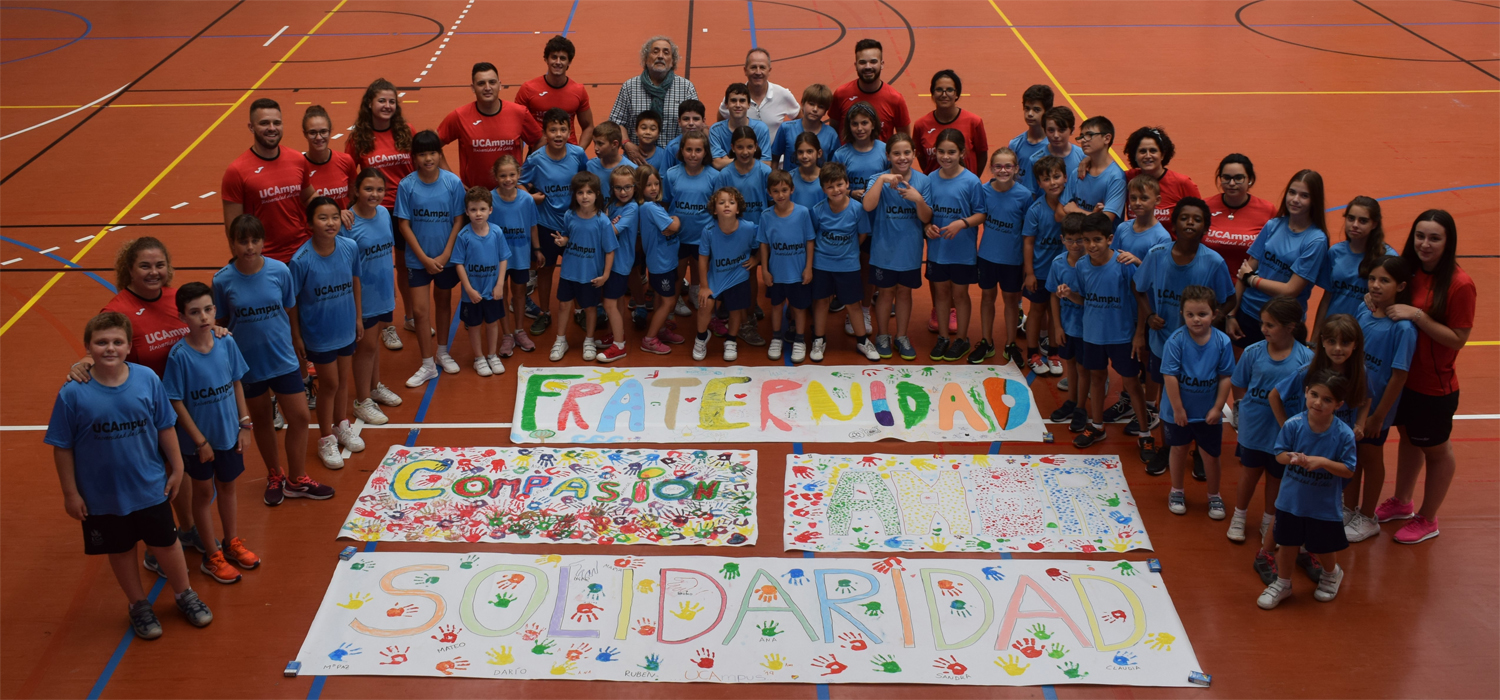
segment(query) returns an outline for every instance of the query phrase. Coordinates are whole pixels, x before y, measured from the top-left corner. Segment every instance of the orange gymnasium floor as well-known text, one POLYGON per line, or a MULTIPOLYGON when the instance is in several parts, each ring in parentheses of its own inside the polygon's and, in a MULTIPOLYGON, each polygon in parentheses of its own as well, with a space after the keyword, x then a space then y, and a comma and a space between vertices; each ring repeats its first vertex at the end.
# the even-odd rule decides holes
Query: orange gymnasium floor
MULTIPOLYGON (((364 85, 380 75, 399 85, 408 122, 425 129, 469 99, 469 66, 479 60, 500 65, 506 96, 543 70, 540 47, 552 34, 565 33, 579 45, 571 75, 589 86, 596 120, 606 119, 619 82, 638 74, 637 49, 651 33, 672 35, 684 49, 680 70, 712 104, 740 71, 745 50, 758 44, 777 56, 772 79, 798 92, 812 81, 838 85, 853 78, 853 45, 864 36, 884 42, 887 80, 905 94, 914 117, 930 110, 927 76, 954 67, 966 81, 961 105, 985 118, 993 148, 1023 130, 1018 97, 1029 84, 1046 83, 1083 115, 1108 115, 1123 137, 1139 125, 1163 125, 1179 145, 1173 166, 1212 193, 1214 165, 1228 151, 1250 154, 1262 177, 1256 193, 1274 201, 1291 172, 1309 166, 1324 173, 1331 207, 1361 193, 1383 199, 1392 243, 1400 247, 1415 213, 1434 206, 1450 210, 1459 222, 1461 264, 1479 284, 1482 308, 1469 345, 1459 356, 1464 392, 1453 437, 1460 465, 1436 541, 1405 548, 1384 536, 1352 548, 1351 576, 1336 603, 1260 612, 1249 546, 1233 546, 1197 505, 1187 518, 1166 516, 1167 477, 1147 478, 1117 425, 1101 451, 1123 454, 1176 603, 1205 670, 1216 676, 1211 691, 1096 686, 941 689, 949 697, 1475 697, 1500 695, 1497 599, 1497 351, 1500 106, 1500 10, 1493 0, 1255 2, 1019 2, 1012 0, 607 1, 434 2, 27 2, 0 3, 0 201, 1 435, 3 454, 0 697, 413 697, 478 695, 686 697, 725 693, 737 696, 869 698, 936 695, 937 686, 707 686, 364 678, 283 678, 320 601, 333 557, 346 543, 332 538, 370 469, 391 444, 505 445, 516 374, 482 380, 469 372, 441 378, 428 403, 412 389, 386 429, 365 429, 368 449, 335 474, 310 459, 309 472, 340 490, 332 502, 289 501, 273 511, 256 502, 259 456, 249 455, 241 530, 268 563, 231 588, 192 576, 219 619, 202 632, 163 612, 164 639, 126 644, 122 597, 103 559, 80 555, 77 525, 64 514, 43 426, 67 366, 82 354, 81 327, 109 298, 114 254, 125 239, 151 234, 170 245, 181 282, 208 279, 226 258, 217 191, 225 165, 249 145, 245 107, 256 97, 280 100, 292 126, 307 103, 326 105, 339 132, 352 121, 364 85)), ((807 445, 806 451, 980 451, 984 445, 807 445)), ((384 382, 398 388, 419 362, 409 335, 408 350, 383 356, 384 382)), ((778 490, 787 444, 761 444, 761 489, 778 490)), ((1059 402, 1053 379, 1034 384, 1044 416, 1059 402)), ((830 362, 857 362, 850 343, 834 330, 830 362)), ((685 361, 684 349, 660 360, 633 349, 625 365, 685 361)), ((759 514, 763 533, 777 533, 782 515, 769 503, 759 514)), ((1064 439, 1053 445, 1005 445, 1005 451, 1073 451, 1064 439)), ((776 536, 741 555, 785 556, 776 536)), ((1227 459, 1225 493, 1231 493, 1238 469, 1227 459)), ((747 350, 745 364, 767 363, 757 349, 747 350)), ((1388 445, 1389 481, 1394 479, 1395 441, 1388 445)), ((300 149, 303 139, 291 128, 285 145, 300 149)), ((541 352, 509 362, 546 363, 541 352)), ((924 292, 914 319, 928 315, 924 292)))

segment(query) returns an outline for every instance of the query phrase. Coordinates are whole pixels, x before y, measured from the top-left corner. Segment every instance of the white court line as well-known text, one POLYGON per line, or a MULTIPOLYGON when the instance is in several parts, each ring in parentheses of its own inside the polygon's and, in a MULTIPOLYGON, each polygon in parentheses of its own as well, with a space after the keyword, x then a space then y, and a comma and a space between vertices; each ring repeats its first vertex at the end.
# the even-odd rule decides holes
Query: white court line
POLYGON ((46 255, 57 250, 61 247, 59 246, 55 246, 50 248, 38 251, 38 254, 46 255))
POLYGON ((271 37, 268 41, 263 44, 263 47, 268 47, 288 29, 289 25, 283 27, 271 37))
POLYGON ((107 229, 111 232, 119 230, 126 228, 126 226, 124 225, 118 225, 107 229))
POLYGON ((145 216, 141 217, 141 220, 149 220, 157 217, 161 214, 157 213, 152 213, 145 216))
MULTIPOLYGON (((392 429, 403 430, 422 429, 510 429, 512 424, 508 422, 496 422, 494 423, 388 423, 384 425, 377 426, 360 423, 360 430, 392 429)), ((12 425, 10 426, 0 426, 0 432, 13 432, 46 431, 48 425, 12 425)), ((311 431, 318 431, 318 425, 314 422, 308 426, 311 431)))
POLYGON ((15 258, 1 262, 0 261, 0 266, 7 266, 14 263, 22 261, 22 258, 15 258))
POLYGON ((81 243, 93 239, 96 235, 90 235, 77 239, 75 239, 74 243, 81 243))
POLYGON ((103 101, 124 90, 130 84, 129 83, 96 99, 91 102, 64 114, 42 122, 32 126, 0 137, 0 141, 22 134, 65 118, 91 107, 103 101))
POLYGON ((200 199, 204 199, 209 197, 217 193, 216 191, 210 191, 199 196, 200 199))
POLYGON ((170 208, 174 210, 179 209, 188 205, 188 202, 182 202, 170 208))

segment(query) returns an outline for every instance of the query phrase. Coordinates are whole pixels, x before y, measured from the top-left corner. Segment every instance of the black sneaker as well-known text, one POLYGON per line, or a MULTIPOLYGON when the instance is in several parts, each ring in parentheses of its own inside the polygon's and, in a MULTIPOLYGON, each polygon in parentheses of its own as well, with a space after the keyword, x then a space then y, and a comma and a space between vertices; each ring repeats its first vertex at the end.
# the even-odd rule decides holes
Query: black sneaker
POLYGON ((987 359, 994 356, 995 352, 995 348, 991 342, 987 340, 982 340, 975 344, 972 351, 968 356, 968 364, 981 364, 987 359))
POLYGON ((136 636, 148 640, 159 638, 162 634, 162 627, 152 608, 152 604, 147 600, 142 600, 129 605, 129 615, 132 629, 136 636))
POLYGON ((1314 581, 1320 581, 1325 572, 1316 556, 1304 551, 1298 553, 1296 560, 1296 566, 1304 571, 1307 576, 1314 581))
POLYGON ((940 336, 937 340, 932 351, 930 353, 928 358, 932 361, 945 361, 949 343, 948 339, 940 336))
POLYGON ((1006 346, 1006 352, 1010 362, 1014 362, 1019 365, 1024 363, 1026 360, 1019 347, 1015 343, 1011 343, 1006 346))
POLYGON ((543 311, 538 313, 529 329, 530 336, 538 336, 545 332, 551 324, 551 317, 550 312, 543 311))
POLYGON ((1151 430, 1158 426, 1160 422, 1159 416, 1155 413, 1151 411, 1147 423, 1148 427, 1144 430, 1139 426, 1139 421, 1132 418, 1126 425, 1124 429, 1125 434, 1138 437, 1149 435, 1151 430))
POLYGON ((950 343, 943 357, 944 361, 954 362, 964 359, 970 350, 970 344, 968 340, 964 338, 957 338, 950 343))
POLYGON ((1259 576, 1264 585, 1269 585, 1277 580, 1278 574, 1276 561, 1272 555, 1262 550, 1257 554, 1252 566, 1259 576))
POLYGON ((1050 340, 1044 331, 1039 341, 1039 347, 1040 353, 1044 356, 1052 356, 1054 349, 1050 343, 1050 340))
POLYGON ((1193 462, 1192 477, 1197 481, 1203 482, 1206 481, 1206 474, 1204 470, 1204 463, 1201 454, 1195 444, 1193 455, 1193 462))
POLYGON ((1061 423, 1070 420, 1077 408, 1076 403, 1071 400, 1067 400, 1056 410, 1050 414, 1050 421, 1054 423, 1061 423))
MULTIPOLYGON (((1144 439, 1153 443, 1153 448, 1151 458, 1147 461, 1145 470, 1148 475, 1153 476, 1158 476, 1169 471, 1169 456, 1170 448, 1164 447, 1158 448, 1154 448, 1154 439, 1149 437, 1144 439)), ((1141 455, 1144 460, 1146 454, 1146 449, 1143 445, 1141 455)))
POLYGON ((1074 410, 1069 426, 1070 432, 1081 433, 1087 429, 1089 423, 1086 411, 1081 407, 1074 410))
POLYGON ((1138 454, 1143 464, 1149 464, 1155 459, 1158 452, 1165 452, 1170 450, 1160 450, 1157 448, 1153 437, 1148 435, 1138 438, 1138 454))
POLYGON ((843 311, 846 307, 843 303, 835 301, 835 303, 831 305, 829 309, 829 313, 835 313, 843 311))
POLYGON ((1102 417, 1104 423, 1113 423, 1128 420, 1136 415, 1128 393, 1122 391, 1116 403, 1106 408, 1103 413, 1102 417))
POLYGON ((1103 441, 1106 437, 1106 433, 1104 429, 1095 427, 1090 425, 1087 429, 1076 437, 1074 441, 1075 447, 1082 449, 1087 448, 1099 442, 1103 441))

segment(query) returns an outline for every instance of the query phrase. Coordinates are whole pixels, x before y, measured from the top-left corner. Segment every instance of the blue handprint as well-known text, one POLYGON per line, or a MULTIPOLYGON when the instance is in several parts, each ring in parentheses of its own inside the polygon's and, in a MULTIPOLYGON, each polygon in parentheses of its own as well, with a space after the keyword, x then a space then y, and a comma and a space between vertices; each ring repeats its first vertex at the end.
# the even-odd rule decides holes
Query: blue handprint
POLYGON ((645 664, 639 667, 649 671, 659 671, 661 660, 659 656, 655 654, 645 657, 645 664))
POLYGON ((799 586, 805 584, 808 580, 803 570, 799 568, 792 568, 785 575, 790 584, 799 586))
POLYGON ((884 546, 894 549, 901 549, 904 545, 904 540, 899 537, 891 537, 884 541, 884 546))
POLYGON ((602 585, 597 583, 591 583, 587 585, 587 593, 590 598, 594 600, 600 599, 604 594, 602 585))
POLYGON ((1109 516, 1114 520, 1121 525, 1128 525, 1133 522, 1133 518, 1124 514, 1117 510, 1109 512, 1109 516))
POLYGON ((1004 580, 1004 575, 998 567, 984 567, 982 570, 988 580, 1000 581, 1004 580))
POLYGON ((608 647, 608 646, 601 649, 599 653, 596 656, 595 661, 608 662, 617 660, 617 655, 619 654, 619 650, 613 647, 608 647))
POLYGON ((1118 666, 1127 666, 1134 665, 1137 659, 1131 654, 1124 652, 1117 652, 1113 658, 1113 663, 1118 666))
POLYGON ((361 648, 354 647, 352 643, 345 642, 338 648, 329 653, 327 657, 336 662, 342 662, 349 656, 361 654, 361 648))

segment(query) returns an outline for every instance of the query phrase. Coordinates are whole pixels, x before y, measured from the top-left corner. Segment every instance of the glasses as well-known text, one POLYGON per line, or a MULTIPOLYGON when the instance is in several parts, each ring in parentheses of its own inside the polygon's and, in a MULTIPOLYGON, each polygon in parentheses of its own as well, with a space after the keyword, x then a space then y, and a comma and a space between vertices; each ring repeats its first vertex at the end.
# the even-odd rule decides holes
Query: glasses
POLYGON ((1219 178, 1221 182, 1232 184, 1237 184, 1247 182, 1248 180, 1247 176, 1243 174, 1233 174, 1229 175, 1220 175, 1219 178))
POLYGON ((992 165, 992 169, 998 171, 1009 171, 1017 169, 1017 166, 1014 164, 997 164, 993 166, 992 165))
POLYGON ((627 191, 635 189, 635 184, 624 184, 622 185, 613 185, 612 190, 617 192, 622 191, 627 191))
POLYGON ((1087 132, 1080 132, 1077 138, 1078 141, 1086 141, 1102 135, 1102 132, 1092 131, 1087 132))
POLYGON ((319 130, 310 130, 304 133, 309 137, 327 137, 331 134, 331 130, 327 129, 323 129, 319 130))
POLYGON ((934 88, 931 93, 935 95, 942 94, 956 94, 958 91, 954 88, 934 88))

